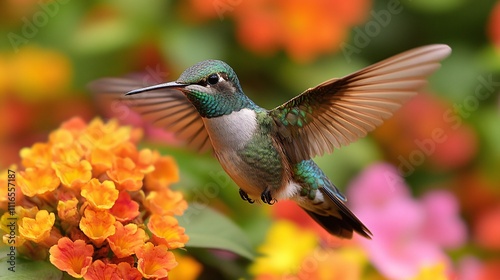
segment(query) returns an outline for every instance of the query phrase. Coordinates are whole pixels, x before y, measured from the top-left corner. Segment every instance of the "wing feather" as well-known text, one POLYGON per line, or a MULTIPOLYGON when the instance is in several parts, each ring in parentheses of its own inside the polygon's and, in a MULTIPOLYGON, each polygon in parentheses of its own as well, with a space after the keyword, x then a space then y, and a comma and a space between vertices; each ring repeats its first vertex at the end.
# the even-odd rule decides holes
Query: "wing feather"
POLYGON ((441 60, 450 55, 451 49, 445 45, 430 45, 408 51, 377 63, 342 78, 328 80, 315 87, 308 90, 284 104, 268 112, 275 120, 275 134, 282 142, 288 154, 293 161, 298 161, 331 152, 336 148, 350 144, 374 129, 393 114, 402 104, 418 92, 427 82, 427 77, 439 68, 441 60))
POLYGON ((161 89, 144 92, 139 95, 124 96, 131 90, 144 87, 145 85, 134 79, 120 78, 105 78, 93 82, 90 86, 92 91, 98 93, 98 98, 111 100, 113 102, 119 102, 122 106, 130 109, 142 115, 142 118, 158 127, 161 127, 176 134, 178 138, 185 140, 188 146, 200 152, 205 152, 213 149, 201 117, 195 108, 189 101, 181 91, 174 89, 161 89))

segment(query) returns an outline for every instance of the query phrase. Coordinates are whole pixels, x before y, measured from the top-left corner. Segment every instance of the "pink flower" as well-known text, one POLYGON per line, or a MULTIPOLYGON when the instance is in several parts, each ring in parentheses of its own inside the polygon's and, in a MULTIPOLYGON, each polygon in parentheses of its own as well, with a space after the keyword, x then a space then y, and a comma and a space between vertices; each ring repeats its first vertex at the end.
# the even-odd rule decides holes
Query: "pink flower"
POLYGON ((423 237, 431 240, 445 248, 456 248, 461 246, 464 242, 466 238, 466 227, 464 223, 458 215, 459 211, 459 206, 456 198, 449 192, 442 190, 435 190, 424 195, 421 200, 426 216, 425 224, 422 230, 423 237))
POLYGON ((457 202, 451 194, 442 190, 429 192, 420 201, 412 198, 408 187, 392 165, 380 163, 369 167, 352 182, 349 189, 348 198, 353 211, 367 226, 373 233, 373 240, 360 239, 361 244, 365 247, 374 266, 388 278, 404 279, 416 276, 422 268, 442 263, 449 265, 450 260, 443 249, 459 246, 464 243, 466 235, 464 223, 459 219, 457 202))

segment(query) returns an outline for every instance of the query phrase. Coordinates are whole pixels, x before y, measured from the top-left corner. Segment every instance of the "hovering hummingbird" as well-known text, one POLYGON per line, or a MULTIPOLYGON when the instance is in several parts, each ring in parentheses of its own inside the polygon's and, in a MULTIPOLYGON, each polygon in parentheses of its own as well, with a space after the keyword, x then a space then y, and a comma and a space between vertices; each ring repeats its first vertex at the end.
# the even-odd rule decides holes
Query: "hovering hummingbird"
POLYGON ((148 120, 176 133, 181 139, 185 139, 191 147, 201 151, 212 150, 223 168, 239 187, 239 193, 242 199, 250 203, 259 200, 270 205, 280 200, 289 199, 294 201, 330 234, 345 238, 351 238, 354 231, 368 239, 373 234, 346 206, 346 198, 327 177, 311 158, 352 143, 377 127, 422 87, 426 84, 426 79, 440 66, 439 62, 450 54, 451 50, 447 45, 429 45, 402 53, 341 78, 329 80, 307 90, 282 105, 270 110, 260 107, 244 94, 236 74, 228 64, 219 60, 206 60, 192 66, 183 72, 177 80, 143 88, 137 88, 140 83, 124 79, 103 79, 94 84, 94 90, 101 92, 124 93, 128 96, 141 94, 130 102, 130 106, 148 120))

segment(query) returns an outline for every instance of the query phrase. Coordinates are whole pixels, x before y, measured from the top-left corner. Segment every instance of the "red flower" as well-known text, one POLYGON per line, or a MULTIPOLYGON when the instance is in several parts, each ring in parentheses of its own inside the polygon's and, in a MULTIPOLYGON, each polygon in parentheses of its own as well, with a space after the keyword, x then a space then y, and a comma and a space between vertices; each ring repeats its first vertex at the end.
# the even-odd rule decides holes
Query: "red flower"
POLYGON ((420 166, 426 166, 430 163, 432 167, 436 167, 442 170, 448 170, 463 166, 472 160, 477 150, 477 138, 473 130, 465 123, 461 114, 453 105, 442 102, 430 94, 419 94, 407 103, 403 110, 398 111, 391 119, 386 120, 382 126, 373 132, 376 139, 380 141, 389 155, 399 168, 400 175, 407 176, 420 166))
POLYGON ((498 2, 492 10, 489 23, 488 26, 488 31, 490 38, 495 46, 500 49, 500 2, 498 2))
POLYGON ((114 206, 110 210, 110 212, 117 220, 122 222, 129 221, 135 218, 140 214, 139 209, 139 204, 135 201, 131 199, 130 194, 126 191, 120 191, 118 198, 115 202, 114 206))

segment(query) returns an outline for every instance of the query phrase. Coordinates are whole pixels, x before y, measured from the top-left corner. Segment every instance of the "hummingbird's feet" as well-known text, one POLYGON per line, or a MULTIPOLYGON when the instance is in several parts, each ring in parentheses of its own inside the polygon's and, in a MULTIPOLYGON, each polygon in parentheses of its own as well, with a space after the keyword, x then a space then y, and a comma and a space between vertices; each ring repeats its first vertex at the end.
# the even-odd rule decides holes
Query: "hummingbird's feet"
POLYGON ((276 199, 272 198, 271 193, 272 192, 268 189, 266 189, 261 195, 261 200, 265 203, 271 205, 273 205, 276 201, 276 199))
POLYGON ((241 189, 239 189, 239 193, 241 198, 245 201, 246 201, 251 204, 253 204, 255 201, 250 198, 246 192, 241 189))

